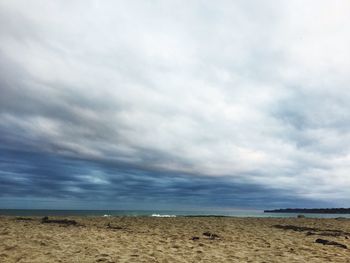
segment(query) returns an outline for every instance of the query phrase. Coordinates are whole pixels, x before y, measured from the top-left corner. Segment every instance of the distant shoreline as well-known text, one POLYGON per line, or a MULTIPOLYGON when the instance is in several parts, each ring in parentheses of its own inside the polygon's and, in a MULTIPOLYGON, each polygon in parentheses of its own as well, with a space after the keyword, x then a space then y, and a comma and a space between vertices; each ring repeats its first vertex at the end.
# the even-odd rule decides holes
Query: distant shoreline
POLYGON ((264 213, 305 213, 324 214, 350 214, 350 208, 315 208, 311 209, 301 208, 289 208, 285 209, 280 209, 268 210, 264 210, 264 213))

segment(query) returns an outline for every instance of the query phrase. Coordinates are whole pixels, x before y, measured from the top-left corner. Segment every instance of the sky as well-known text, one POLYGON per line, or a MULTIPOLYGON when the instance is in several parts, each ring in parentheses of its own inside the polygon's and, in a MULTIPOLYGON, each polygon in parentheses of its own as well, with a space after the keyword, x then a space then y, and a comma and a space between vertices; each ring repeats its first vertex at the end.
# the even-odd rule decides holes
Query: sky
POLYGON ((0 0, 0 208, 111 209, 210 209, 308 207, 350 207, 350 2, 346 0, 202 1, 160 1, 26 0, 0 0))

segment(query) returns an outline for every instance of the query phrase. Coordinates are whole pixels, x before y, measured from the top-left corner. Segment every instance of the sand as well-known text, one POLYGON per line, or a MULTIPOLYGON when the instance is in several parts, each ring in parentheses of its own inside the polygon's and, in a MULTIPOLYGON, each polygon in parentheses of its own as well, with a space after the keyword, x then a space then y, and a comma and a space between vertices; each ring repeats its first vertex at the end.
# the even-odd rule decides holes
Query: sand
POLYGON ((18 220, 14 217, 1 216, 0 221, 0 262, 149 262, 319 262, 350 262, 350 220, 342 219, 303 219, 223 218, 207 217, 199 218, 195 217, 191 218, 112 217, 107 218, 89 217, 65 217, 77 221, 79 225, 69 225, 53 223, 43 224, 39 218, 34 218, 30 221, 18 220), (334 241, 347 245, 347 249, 332 245, 324 245, 314 242, 318 238, 334 241), (311 229, 286 229, 273 227, 274 225, 307 227, 311 229), (209 232, 214 235, 204 236, 203 232, 209 232))

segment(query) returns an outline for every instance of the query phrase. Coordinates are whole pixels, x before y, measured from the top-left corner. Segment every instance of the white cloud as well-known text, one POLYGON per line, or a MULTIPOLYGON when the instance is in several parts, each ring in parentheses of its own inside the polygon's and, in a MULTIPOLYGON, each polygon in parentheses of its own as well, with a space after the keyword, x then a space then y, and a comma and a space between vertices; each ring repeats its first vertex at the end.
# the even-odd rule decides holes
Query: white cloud
POLYGON ((350 38, 349 1, 268 1, 263 3, 239 1, 201 2, 118 2, 76 1, 63 3, 58 1, 12 1, 0 3, 1 14, 5 14, 0 27, 0 55, 11 64, 10 69, 1 64, 4 98, 0 118, 3 128, 9 130, 20 127, 29 131, 30 135, 55 148, 43 148, 84 157, 121 161, 170 170, 217 176, 226 175, 274 188, 285 189, 297 195, 310 198, 333 198, 326 193, 334 193, 335 200, 341 198, 338 193, 346 193, 350 185, 347 174, 350 170, 347 164, 350 147, 348 137, 350 107, 347 103, 349 98, 350 38))

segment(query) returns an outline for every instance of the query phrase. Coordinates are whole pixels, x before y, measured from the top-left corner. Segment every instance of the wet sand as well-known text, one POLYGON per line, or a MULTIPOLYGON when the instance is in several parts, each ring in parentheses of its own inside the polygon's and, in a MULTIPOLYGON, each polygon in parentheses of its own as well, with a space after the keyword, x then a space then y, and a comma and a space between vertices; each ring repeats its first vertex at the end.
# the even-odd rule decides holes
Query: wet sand
MULTIPOLYGON (((2 216, 0 220, 0 262, 153 262, 285 262, 350 262, 350 220, 342 219, 296 219, 203 217, 171 218, 131 217, 111 217, 107 218, 89 217, 63 217, 72 220, 76 220, 77 224, 56 223, 42 223, 41 218, 33 217, 31 221, 21 218, 2 216), (334 241, 349 247, 345 248, 333 244, 325 245, 315 242, 316 239, 334 241)), ((52 218, 62 220, 61 216, 52 218)))

